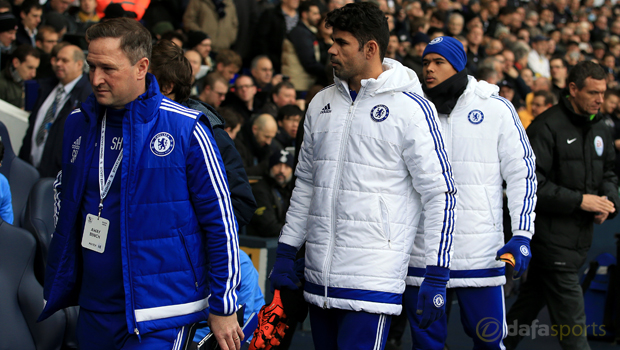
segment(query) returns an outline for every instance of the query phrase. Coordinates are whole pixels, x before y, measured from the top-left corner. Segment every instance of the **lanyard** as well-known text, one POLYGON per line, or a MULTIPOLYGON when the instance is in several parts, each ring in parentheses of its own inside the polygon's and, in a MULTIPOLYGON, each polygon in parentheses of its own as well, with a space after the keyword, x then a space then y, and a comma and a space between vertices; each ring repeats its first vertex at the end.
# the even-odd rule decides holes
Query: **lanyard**
POLYGON ((99 157, 99 178, 100 200, 98 211, 98 216, 101 217, 101 212, 103 208, 103 200, 107 195, 109 191, 117 171, 121 163, 123 155, 123 151, 122 147, 114 165, 108 177, 107 181, 104 180, 104 161, 105 141, 105 137, 106 121, 107 111, 103 118, 101 130, 100 148, 99 157))

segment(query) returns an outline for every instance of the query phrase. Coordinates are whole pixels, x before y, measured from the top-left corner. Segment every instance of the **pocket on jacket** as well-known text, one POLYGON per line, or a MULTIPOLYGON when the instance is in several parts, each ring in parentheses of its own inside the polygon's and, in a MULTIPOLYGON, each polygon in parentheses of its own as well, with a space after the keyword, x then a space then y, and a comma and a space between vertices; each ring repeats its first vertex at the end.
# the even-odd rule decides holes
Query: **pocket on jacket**
POLYGON ((186 257, 189 265, 190 265, 194 279, 194 284, 196 289, 198 290, 198 280, 194 264, 192 262, 185 238, 183 234, 180 229, 176 229, 178 234, 185 252, 186 257))
POLYGON ((484 187, 484 193, 486 200, 488 208, 489 213, 491 218, 491 223, 493 226, 494 230, 499 230, 498 223, 496 219, 496 216, 493 211, 493 207, 491 199, 488 191, 486 187, 484 187))
POLYGON ((391 237, 390 222, 389 211, 387 205, 387 204, 382 196, 379 196, 379 200, 381 215, 381 225, 384 236, 388 243, 388 245, 391 249, 391 237))

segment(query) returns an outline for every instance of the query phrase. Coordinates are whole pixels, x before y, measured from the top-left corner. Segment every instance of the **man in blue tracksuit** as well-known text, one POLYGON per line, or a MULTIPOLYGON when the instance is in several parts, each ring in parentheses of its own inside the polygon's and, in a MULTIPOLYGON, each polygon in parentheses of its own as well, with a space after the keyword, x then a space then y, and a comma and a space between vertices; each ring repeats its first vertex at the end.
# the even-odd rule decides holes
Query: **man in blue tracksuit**
POLYGON ((62 170, 56 181, 57 226, 51 243, 45 282, 45 308, 40 318, 44 319, 60 309, 73 305, 81 305, 77 333, 80 349, 180 349, 187 337, 188 325, 208 319, 222 349, 239 349, 243 334, 236 320, 237 302, 236 288, 240 279, 237 229, 223 164, 207 117, 202 113, 182 106, 164 97, 154 77, 147 73, 151 50, 151 36, 145 28, 134 20, 116 19, 95 25, 88 30, 90 78, 94 94, 67 118, 64 137, 62 170))

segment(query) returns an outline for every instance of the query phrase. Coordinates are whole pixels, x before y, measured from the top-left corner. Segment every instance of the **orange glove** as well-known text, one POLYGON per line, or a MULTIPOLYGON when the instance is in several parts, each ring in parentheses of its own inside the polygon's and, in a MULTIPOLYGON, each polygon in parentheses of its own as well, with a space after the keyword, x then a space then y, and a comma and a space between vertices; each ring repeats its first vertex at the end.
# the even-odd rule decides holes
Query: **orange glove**
POLYGON ((274 297, 271 304, 263 306, 260 311, 258 317, 258 326, 254 333, 253 338, 250 344, 249 350, 253 350, 262 349, 269 350, 273 347, 279 345, 285 334, 285 330, 288 328, 286 316, 280 296, 280 290, 276 289, 274 292, 274 297))

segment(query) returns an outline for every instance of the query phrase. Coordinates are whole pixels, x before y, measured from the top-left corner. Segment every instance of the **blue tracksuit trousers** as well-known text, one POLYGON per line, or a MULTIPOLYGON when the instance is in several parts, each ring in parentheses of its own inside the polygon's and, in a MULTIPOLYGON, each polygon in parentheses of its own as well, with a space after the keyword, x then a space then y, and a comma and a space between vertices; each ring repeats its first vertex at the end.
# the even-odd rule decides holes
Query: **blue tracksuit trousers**
MULTIPOLYGON (((493 287, 467 288, 453 288, 459 302, 461 321, 465 331, 474 341, 474 349, 498 349, 505 350, 502 340, 507 336, 507 326, 505 316, 505 307, 503 289, 502 285, 493 287)), ((443 350, 447 335, 447 319, 446 315, 437 321, 431 324, 429 328, 423 330, 418 327, 420 316, 416 314, 417 305, 418 287, 407 286, 403 299, 403 306, 407 314, 411 329, 413 349, 434 350, 443 350)))
POLYGON ((382 314, 376 314, 337 309, 323 309, 313 305, 309 305, 309 314, 311 323, 312 333, 315 349, 328 350, 383 350, 386 342, 391 320, 391 316, 382 314))
POLYGON ((80 350, 134 350, 142 349, 157 350, 183 350, 186 343, 187 336, 189 332, 189 326, 163 330, 141 335, 141 340, 134 334, 129 333, 125 319, 125 313, 103 313, 91 312, 81 308, 79 314, 77 324, 77 335, 78 345, 80 350))

